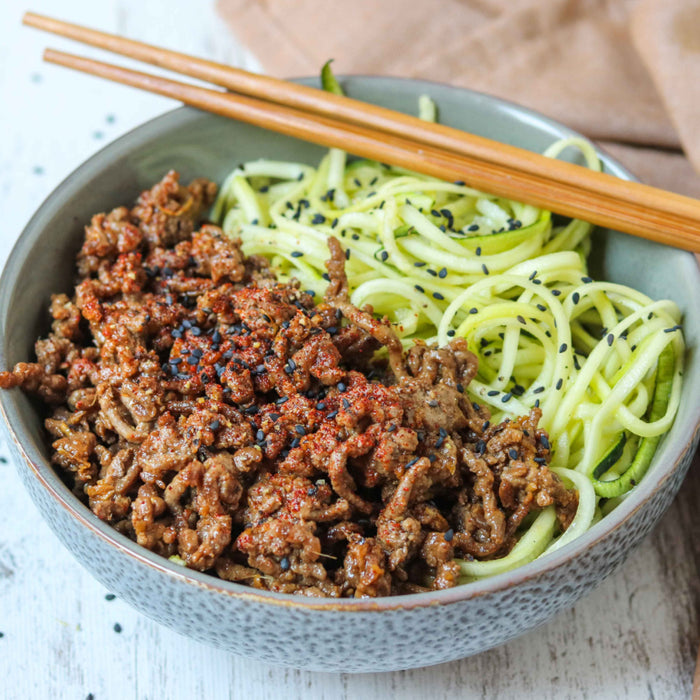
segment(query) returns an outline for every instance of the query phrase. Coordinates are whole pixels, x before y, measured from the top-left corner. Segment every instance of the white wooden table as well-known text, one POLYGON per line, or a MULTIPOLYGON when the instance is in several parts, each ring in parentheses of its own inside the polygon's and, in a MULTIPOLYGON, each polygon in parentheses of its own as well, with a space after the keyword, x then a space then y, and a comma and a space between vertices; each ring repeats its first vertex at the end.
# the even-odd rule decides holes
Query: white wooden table
MULTIPOLYGON (((184 699, 255 698, 631 698, 687 698, 690 693, 698 636, 700 544, 692 539, 700 530, 700 477, 697 462, 680 495, 658 528, 619 572, 588 597, 547 625, 500 648, 466 660, 432 668, 396 673, 353 675, 308 673, 234 657, 183 638, 148 620, 117 599, 83 571, 45 525, 21 485, 4 447, 0 449, 0 698, 184 699)), ((0 264, 4 263, 11 246, 35 208, 67 174, 98 148, 141 122, 172 107, 168 101, 41 64, 41 49, 47 45, 71 49, 71 44, 19 27, 24 3, 0 0, 0 264)), ((249 68, 257 66, 255 60, 240 49, 217 19, 210 0, 33 0, 31 9, 249 68)))

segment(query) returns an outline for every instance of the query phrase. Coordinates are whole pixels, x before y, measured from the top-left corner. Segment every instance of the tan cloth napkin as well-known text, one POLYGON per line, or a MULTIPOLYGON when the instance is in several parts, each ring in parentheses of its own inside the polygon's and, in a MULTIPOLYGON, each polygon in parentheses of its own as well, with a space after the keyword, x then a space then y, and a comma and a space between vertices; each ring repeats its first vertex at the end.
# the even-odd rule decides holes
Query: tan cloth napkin
POLYGON ((267 72, 284 77, 315 74, 328 58, 334 58, 338 73, 364 73, 407 76, 443 81, 500 96, 543 112, 597 140, 644 181, 693 196, 700 196, 700 179, 681 152, 684 148, 700 173, 700 132, 694 119, 700 112, 700 0, 433 0, 421 2, 399 0, 218 0, 219 10, 237 37, 255 54, 267 72))

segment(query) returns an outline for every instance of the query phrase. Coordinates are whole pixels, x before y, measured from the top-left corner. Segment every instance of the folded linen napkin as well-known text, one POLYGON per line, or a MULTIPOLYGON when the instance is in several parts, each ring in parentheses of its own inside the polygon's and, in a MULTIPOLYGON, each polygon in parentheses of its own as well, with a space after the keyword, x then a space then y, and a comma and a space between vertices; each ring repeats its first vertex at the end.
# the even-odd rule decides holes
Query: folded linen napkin
POLYGON ((282 77, 315 74, 328 58, 334 58, 337 72, 395 75, 439 80, 500 96, 547 114, 596 140, 645 182, 690 195, 700 197, 700 178, 685 159, 684 151, 700 173, 700 131, 694 121, 700 105, 700 0, 467 0, 437 0, 409 3, 404 0, 353 0, 349 2, 317 0, 218 0, 218 9, 239 40, 254 52, 267 72, 282 77))

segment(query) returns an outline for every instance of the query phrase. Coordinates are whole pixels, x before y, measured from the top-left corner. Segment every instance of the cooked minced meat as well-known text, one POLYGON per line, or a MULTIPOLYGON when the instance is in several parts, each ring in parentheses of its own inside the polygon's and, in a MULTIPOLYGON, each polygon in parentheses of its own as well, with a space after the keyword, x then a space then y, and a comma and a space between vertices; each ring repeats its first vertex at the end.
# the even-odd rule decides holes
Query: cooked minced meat
POLYGON ((549 448, 545 433, 538 428, 539 409, 515 421, 490 426, 488 410, 468 400, 464 389, 476 373, 476 358, 460 338, 441 348, 418 342, 405 353, 388 323, 349 302, 342 247, 329 238, 329 290, 320 305, 294 284, 279 284, 264 259, 246 255, 214 225, 194 226, 215 196, 215 184, 199 180, 184 188, 173 171, 140 198, 132 210, 122 207, 93 217, 77 260, 78 279, 73 296, 53 295, 50 310, 54 320, 48 337, 36 343, 36 363, 18 363, 12 372, 0 373, 0 387, 19 387, 41 398, 50 413, 44 424, 52 439, 52 461, 96 515, 140 544, 164 556, 178 555, 189 567, 258 588, 297 594, 340 597, 381 596, 456 586, 460 577, 456 558, 495 558, 507 554, 516 541, 518 528, 530 511, 555 504, 562 528, 569 526, 578 500, 548 468, 549 448), (387 349, 388 363, 372 359, 380 345, 387 349))

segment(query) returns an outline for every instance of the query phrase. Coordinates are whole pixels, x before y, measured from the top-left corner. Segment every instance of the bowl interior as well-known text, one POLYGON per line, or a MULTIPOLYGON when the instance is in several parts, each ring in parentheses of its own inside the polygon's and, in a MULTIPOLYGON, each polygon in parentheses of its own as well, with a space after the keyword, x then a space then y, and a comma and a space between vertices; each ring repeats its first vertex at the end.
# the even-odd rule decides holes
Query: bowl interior
MULTIPOLYGON (((83 228, 93 214, 130 202, 172 168, 180 172, 183 182, 203 175, 220 183, 237 163, 262 157, 316 163, 326 149, 192 109, 179 108, 140 127, 100 151, 65 180, 38 210, 13 250, 0 282, 0 368, 33 357, 33 341, 48 328, 47 306, 52 292, 70 292, 75 254, 81 243, 83 228)), ((591 266, 598 277, 633 286, 655 298, 672 298, 684 312, 684 329, 689 349, 682 402, 674 426, 662 443, 649 474, 620 507, 576 541, 552 555, 522 568, 532 572, 547 559, 553 565, 584 547, 647 499, 660 479, 669 472, 696 429, 700 414, 700 365, 696 354, 700 329, 700 275, 693 255, 615 232, 600 231, 595 235, 591 266)), ((419 95, 428 94, 438 102, 440 121, 474 133, 540 152, 556 139, 576 133, 531 111, 487 96, 435 83, 400 79, 353 76, 342 80, 351 96, 415 114, 419 95)), ((39 415, 34 405, 20 391, 0 392, 0 404, 17 441, 51 487, 69 507, 83 509, 82 515, 106 536, 137 548, 97 519, 75 499, 48 465, 48 452, 39 415)), ((464 588, 464 595, 473 595, 508 583, 510 572, 464 588)), ((632 177, 621 166, 603 154, 606 171, 624 178, 632 177)), ((240 590, 240 585, 216 581, 225 589, 240 590)), ((212 581, 211 577, 187 571, 194 578, 212 581)), ((160 565, 175 570, 175 566, 159 558, 160 565)), ((573 160, 577 154, 565 152, 573 160)))

